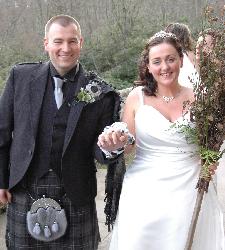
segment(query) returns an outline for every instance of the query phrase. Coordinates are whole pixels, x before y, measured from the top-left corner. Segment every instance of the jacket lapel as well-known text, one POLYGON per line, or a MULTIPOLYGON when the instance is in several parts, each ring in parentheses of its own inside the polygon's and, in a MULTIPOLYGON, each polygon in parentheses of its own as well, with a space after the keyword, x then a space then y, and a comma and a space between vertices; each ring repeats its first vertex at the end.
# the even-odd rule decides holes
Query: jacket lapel
POLYGON ((46 86, 48 82, 49 66, 49 62, 47 63, 41 65, 41 69, 37 72, 35 72, 34 71, 33 78, 30 83, 30 94, 31 114, 31 121, 33 129, 33 134, 35 138, 37 132, 39 119, 42 103, 46 87, 46 86))
MULTIPOLYGON (((64 154, 66 149, 69 143, 77 125, 79 118, 83 109, 86 104, 85 102, 78 102, 74 100, 71 103, 71 107, 68 119, 65 137, 64 141, 63 152, 63 156, 64 154)), ((83 87, 87 85, 88 84, 87 79, 85 76, 82 68, 80 64, 80 69, 78 73, 78 78, 76 82, 75 90, 73 95, 75 99, 75 97, 78 93, 81 87, 83 87)))

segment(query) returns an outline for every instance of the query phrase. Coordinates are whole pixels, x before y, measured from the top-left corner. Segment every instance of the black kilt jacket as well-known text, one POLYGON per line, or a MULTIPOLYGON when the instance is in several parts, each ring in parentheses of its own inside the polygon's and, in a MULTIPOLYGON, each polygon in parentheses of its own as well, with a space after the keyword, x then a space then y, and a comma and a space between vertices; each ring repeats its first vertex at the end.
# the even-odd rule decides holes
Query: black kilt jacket
MULTIPOLYGON (((13 67, 0 100, 0 189, 11 189, 22 180, 30 165, 33 157, 38 126, 41 108, 46 85, 48 81, 49 69, 49 62, 44 63, 20 64, 13 67)), ((99 99, 92 103, 87 103, 75 100, 76 93, 74 93, 74 99, 69 103, 70 109, 67 125, 61 161, 62 175, 63 181, 67 195, 75 206, 79 207, 93 200, 96 195, 96 172, 95 159, 102 163, 107 163, 101 151, 96 144, 98 136, 101 133, 105 126, 111 124, 118 119, 118 111, 120 102, 118 94, 108 85, 103 82, 102 94, 99 99)), ((81 87, 85 87, 91 81, 80 65, 80 67, 77 84, 81 87)))

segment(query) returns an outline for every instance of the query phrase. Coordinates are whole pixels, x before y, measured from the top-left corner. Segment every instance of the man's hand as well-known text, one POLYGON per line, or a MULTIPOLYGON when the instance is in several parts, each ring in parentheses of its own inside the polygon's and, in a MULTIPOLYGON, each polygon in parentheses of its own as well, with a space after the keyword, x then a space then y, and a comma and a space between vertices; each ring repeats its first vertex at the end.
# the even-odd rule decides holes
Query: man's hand
POLYGON ((11 202, 11 197, 12 197, 10 192, 6 189, 0 189, 0 203, 4 204, 3 205, 11 202))

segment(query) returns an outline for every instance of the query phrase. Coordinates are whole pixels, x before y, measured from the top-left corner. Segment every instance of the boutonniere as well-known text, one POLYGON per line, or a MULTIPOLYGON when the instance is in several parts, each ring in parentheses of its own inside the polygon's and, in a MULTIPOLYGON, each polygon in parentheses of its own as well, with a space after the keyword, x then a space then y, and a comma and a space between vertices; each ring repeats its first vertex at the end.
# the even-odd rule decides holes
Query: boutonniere
POLYGON ((100 95, 101 95, 102 91, 101 85, 97 81, 93 80, 88 85, 87 84, 85 88, 81 88, 76 97, 77 101, 80 102, 92 103, 99 99, 100 95))

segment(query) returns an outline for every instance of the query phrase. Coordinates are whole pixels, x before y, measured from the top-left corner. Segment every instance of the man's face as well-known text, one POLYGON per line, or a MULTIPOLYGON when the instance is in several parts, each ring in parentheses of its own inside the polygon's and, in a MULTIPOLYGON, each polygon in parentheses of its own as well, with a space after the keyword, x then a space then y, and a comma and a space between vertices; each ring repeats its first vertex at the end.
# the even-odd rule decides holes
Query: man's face
POLYGON ((75 24, 69 24, 68 26, 64 27, 57 23, 53 23, 50 27, 49 31, 46 36, 44 40, 44 45, 45 49, 48 53, 51 61, 58 73, 62 76, 71 70, 77 63, 80 56, 80 52, 82 47, 83 40, 75 24))

